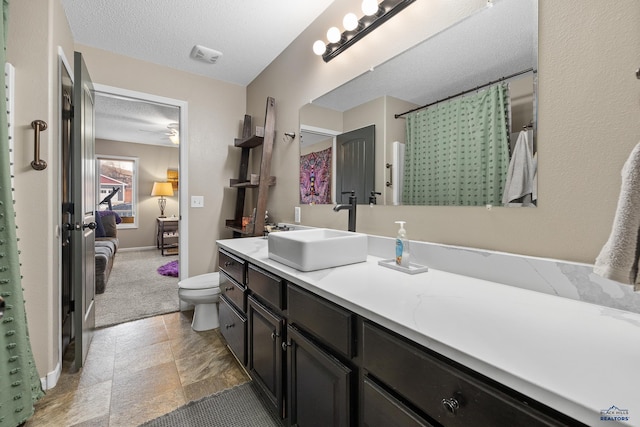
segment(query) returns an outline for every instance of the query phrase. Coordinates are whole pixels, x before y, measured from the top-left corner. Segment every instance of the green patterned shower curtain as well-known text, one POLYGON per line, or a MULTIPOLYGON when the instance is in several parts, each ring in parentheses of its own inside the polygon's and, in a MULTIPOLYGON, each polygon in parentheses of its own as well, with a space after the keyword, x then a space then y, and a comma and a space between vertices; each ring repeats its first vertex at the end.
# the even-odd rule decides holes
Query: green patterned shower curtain
POLYGON ((406 140, 402 203, 409 205, 454 205, 473 206, 490 204, 501 205, 509 159, 507 117, 508 87, 505 82, 473 95, 444 102, 428 108, 411 113, 406 116, 406 140))
MULTIPOLYGON (((15 216, 12 195, 9 156, 7 113, 0 113, 0 293, 6 304, 4 316, 0 321, 0 426, 16 426, 27 420, 34 412, 33 403, 44 395, 36 368, 29 340, 18 256, 15 216)), ((3 69, 6 61, 6 42, 9 0, 3 0, 2 17, 1 23, 3 27, 0 32, 2 48, 0 52, 3 69)), ((0 84, 0 111, 6 112, 6 94, 4 73, 0 73, 2 80, 0 84)))

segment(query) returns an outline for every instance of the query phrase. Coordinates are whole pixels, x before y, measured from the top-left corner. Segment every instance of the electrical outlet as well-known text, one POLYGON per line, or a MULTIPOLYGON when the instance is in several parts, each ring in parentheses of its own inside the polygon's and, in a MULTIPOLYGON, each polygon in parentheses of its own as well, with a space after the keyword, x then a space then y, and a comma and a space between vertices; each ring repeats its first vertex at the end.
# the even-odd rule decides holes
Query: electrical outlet
POLYGON ((294 222, 298 224, 301 222, 301 211, 300 207, 295 207, 294 210, 294 222))
POLYGON ((200 208, 204 207, 204 197, 202 196, 191 196, 191 207, 194 208, 200 208))

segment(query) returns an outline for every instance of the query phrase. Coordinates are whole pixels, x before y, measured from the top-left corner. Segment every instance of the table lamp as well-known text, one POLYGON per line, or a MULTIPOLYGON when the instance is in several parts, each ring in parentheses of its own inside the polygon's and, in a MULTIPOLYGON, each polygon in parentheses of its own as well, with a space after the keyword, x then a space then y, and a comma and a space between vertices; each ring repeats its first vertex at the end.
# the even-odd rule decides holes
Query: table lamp
POLYGON ((173 190, 171 182, 154 182, 151 194, 151 196, 159 196, 158 203, 160 210, 160 218, 165 218, 164 211, 166 207, 166 200, 165 196, 173 196, 173 190))

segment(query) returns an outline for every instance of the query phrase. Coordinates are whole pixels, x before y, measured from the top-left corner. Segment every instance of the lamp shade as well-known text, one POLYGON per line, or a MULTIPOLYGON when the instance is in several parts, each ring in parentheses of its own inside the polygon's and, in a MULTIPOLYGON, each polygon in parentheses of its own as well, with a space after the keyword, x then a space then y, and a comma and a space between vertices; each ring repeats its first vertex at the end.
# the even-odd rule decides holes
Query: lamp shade
POLYGON ((151 194, 151 196, 172 196, 174 195, 172 185, 170 182, 154 182, 151 194))

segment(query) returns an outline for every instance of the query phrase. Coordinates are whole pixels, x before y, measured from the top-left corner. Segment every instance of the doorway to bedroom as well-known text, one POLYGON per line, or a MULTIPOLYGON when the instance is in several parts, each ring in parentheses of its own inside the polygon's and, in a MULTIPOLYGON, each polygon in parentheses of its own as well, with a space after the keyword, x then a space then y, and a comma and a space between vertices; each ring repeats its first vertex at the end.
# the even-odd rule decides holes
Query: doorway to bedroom
MULTIPOLYGON (((102 240, 115 240, 117 246, 105 265, 105 271, 97 271, 96 293, 96 328, 104 327, 179 310, 178 284, 181 267, 188 257, 186 241, 187 219, 183 196, 186 192, 186 147, 187 143, 186 114, 186 102, 118 88, 96 85, 96 175, 97 213, 104 227, 103 236, 96 239, 96 253, 102 240)), ((100 268, 97 253, 96 269, 100 268)))

